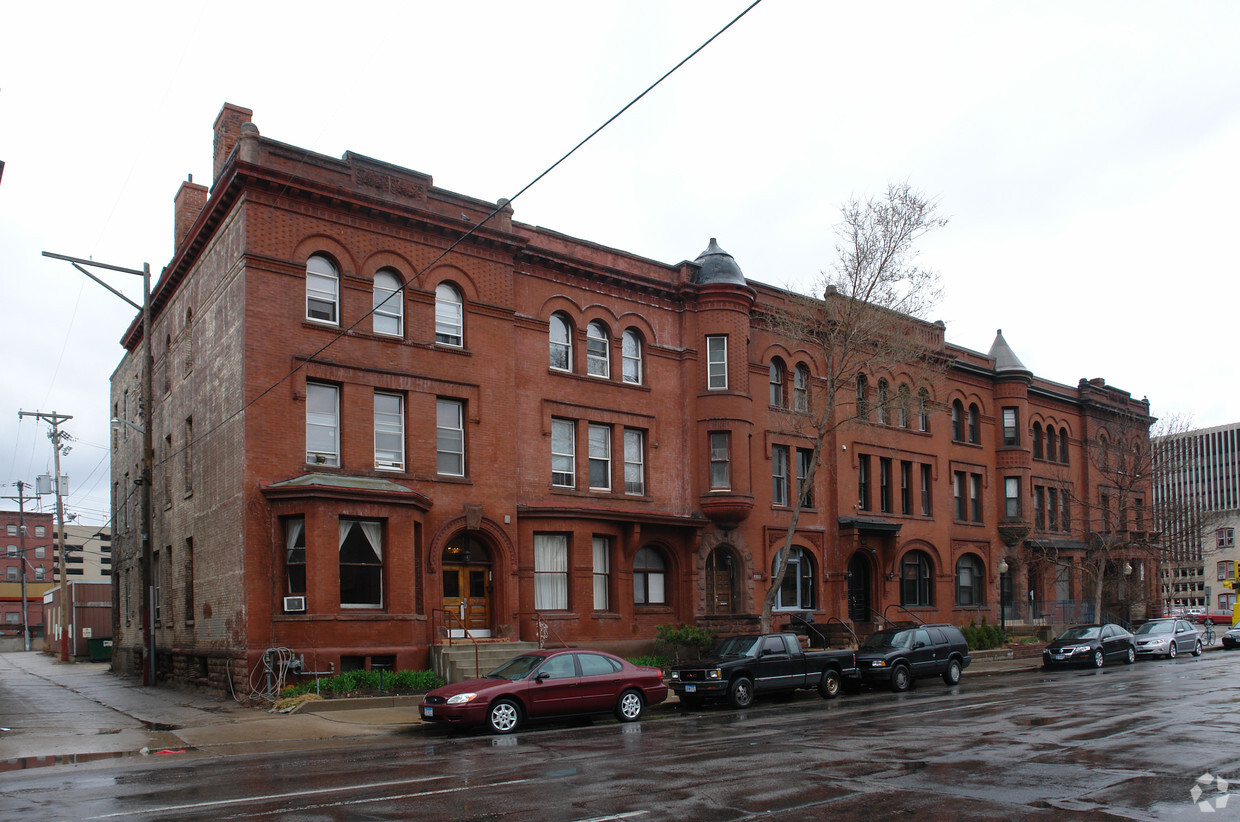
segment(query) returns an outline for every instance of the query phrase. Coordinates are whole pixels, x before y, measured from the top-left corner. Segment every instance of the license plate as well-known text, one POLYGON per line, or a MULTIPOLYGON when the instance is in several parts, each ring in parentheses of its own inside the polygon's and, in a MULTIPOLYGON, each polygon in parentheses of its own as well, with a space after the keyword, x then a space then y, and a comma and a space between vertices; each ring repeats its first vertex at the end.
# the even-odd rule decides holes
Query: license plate
POLYGON ((1064 654, 1055 654, 1054 659, 1058 660, 1062 660, 1066 657, 1065 656, 1064 654))
POLYGON ((685 693, 696 693, 696 685, 689 684, 684 686, 685 693))
POLYGON ((434 711, 432 707, 423 707, 423 715, 426 717, 433 717, 434 711))

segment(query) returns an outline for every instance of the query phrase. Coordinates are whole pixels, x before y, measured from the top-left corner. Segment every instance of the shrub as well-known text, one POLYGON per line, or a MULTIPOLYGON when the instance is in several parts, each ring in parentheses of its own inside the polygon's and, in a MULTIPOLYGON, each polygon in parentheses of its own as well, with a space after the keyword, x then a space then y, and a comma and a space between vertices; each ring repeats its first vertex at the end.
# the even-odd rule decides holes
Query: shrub
POLYGON ((682 656, 697 658, 710 649, 714 643, 715 639, 714 632, 697 626, 689 625, 678 627, 672 624, 662 624, 656 626, 656 645, 661 644, 666 647, 670 647, 674 660, 679 661, 682 656))
POLYGON ((985 650, 1002 646, 1007 642, 1006 633, 998 626, 988 624, 984 615, 980 627, 971 619, 969 625, 960 627, 971 650, 985 650))
MULTIPOLYGON (((329 697, 344 697, 354 694, 379 692, 381 677, 379 670, 354 670, 329 678, 322 678, 317 681, 317 692, 329 697)), ((382 684, 384 692, 423 692, 443 685, 444 681, 431 670, 402 670, 382 673, 382 684)), ((308 680, 283 689, 281 696, 285 699, 316 692, 316 680, 308 680)))
POLYGON ((670 662, 668 657, 661 655, 649 655, 643 656, 625 658, 634 665, 662 668, 666 668, 670 666, 670 662))

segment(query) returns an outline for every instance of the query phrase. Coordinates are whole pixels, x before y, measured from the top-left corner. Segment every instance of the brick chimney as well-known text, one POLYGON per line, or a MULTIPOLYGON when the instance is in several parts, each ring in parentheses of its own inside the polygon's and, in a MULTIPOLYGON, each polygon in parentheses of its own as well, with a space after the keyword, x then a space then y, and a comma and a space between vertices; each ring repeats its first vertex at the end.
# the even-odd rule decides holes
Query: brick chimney
POLYGON ((226 103, 217 117, 214 126, 214 159, 213 184, 219 177, 225 162, 239 140, 242 124, 250 122, 253 112, 249 109, 226 103))
POLYGON ((174 251, 179 248, 208 200, 208 188, 202 185, 194 183, 190 174, 188 181, 182 183, 174 199, 174 251))

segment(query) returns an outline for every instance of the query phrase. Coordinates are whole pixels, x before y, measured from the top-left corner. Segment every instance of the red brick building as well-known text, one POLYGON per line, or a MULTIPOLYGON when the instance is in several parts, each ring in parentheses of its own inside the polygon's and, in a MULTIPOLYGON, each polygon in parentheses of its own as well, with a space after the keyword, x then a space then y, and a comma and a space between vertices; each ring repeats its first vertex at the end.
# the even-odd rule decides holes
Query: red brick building
POLYGON ((8 511, 0 511, 0 531, 4 536, 3 550, 0 554, 0 636, 21 636, 23 624, 22 574, 24 564, 26 588, 25 610, 33 638, 44 633, 43 594, 56 584, 58 555, 54 539, 53 516, 47 513, 8 511), (24 523, 26 534, 21 534, 24 523))
MULTIPOLYGON (((215 124, 213 186, 184 183, 176 199, 175 252, 153 291, 153 530, 157 657, 161 675, 221 682, 226 670, 240 683, 267 648, 287 646, 318 670, 382 663, 424 668, 430 646, 462 616, 472 634, 533 639, 537 612, 567 641, 628 651, 648 647, 658 624, 751 625, 769 584, 805 442, 778 432, 773 405, 796 403, 822 366, 761 324, 762 309, 788 299, 786 293, 751 280, 713 240, 697 260, 668 265, 517 222, 512 208, 437 189, 430 176, 350 153, 338 160, 262 137, 245 109, 226 104, 215 124)), ((1065 476, 1085 490, 1092 483, 1080 443, 1114 411, 1148 420, 1148 404, 1095 380, 1071 387, 1037 379, 1024 368, 999 335, 989 356, 948 345, 941 324, 917 323, 926 345, 950 364, 945 374, 923 380, 904 372, 869 375, 870 386, 919 398, 916 410, 840 430, 797 531, 793 568, 780 593, 779 612, 866 624, 894 603, 930 620, 998 619, 999 561, 1006 556, 1016 591, 1038 603, 1081 596, 1074 579, 1030 572, 1021 548, 1027 533, 1084 550, 1088 523, 1059 515, 1033 523, 1034 490, 1065 476)), ((137 495, 126 491, 140 474, 141 438, 122 427, 114 442, 116 659, 136 671, 142 646, 137 495)), ((112 378, 112 414, 136 418, 144 329, 138 317, 123 340, 128 352, 112 378)))

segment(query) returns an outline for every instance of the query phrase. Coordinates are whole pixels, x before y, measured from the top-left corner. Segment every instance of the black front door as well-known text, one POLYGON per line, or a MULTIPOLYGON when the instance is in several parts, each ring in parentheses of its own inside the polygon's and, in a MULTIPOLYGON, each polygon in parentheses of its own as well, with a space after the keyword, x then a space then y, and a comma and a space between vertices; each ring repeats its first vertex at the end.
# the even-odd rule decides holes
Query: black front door
POLYGON ((871 580, 870 563, 862 554, 858 553, 851 558, 848 569, 848 611, 849 619, 853 622, 872 622, 871 599, 871 580))

